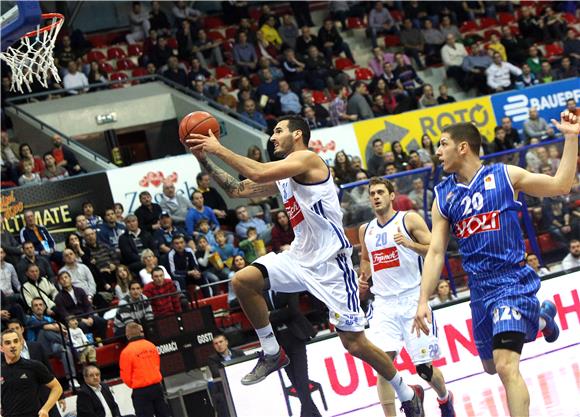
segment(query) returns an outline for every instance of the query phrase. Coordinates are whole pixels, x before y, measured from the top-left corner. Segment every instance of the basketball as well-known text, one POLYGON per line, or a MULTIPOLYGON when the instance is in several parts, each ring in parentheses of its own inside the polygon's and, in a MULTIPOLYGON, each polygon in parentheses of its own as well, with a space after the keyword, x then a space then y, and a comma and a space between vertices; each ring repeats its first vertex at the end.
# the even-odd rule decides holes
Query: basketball
POLYGON ((220 129, 217 119, 207 112, 201 111, 195 111, 182 118, 179 127, 179 137, 181 142, 185 144, 185 140, 189 134, 194 134, 209 135, 209 131, 210 129, 219 140, 220 129))

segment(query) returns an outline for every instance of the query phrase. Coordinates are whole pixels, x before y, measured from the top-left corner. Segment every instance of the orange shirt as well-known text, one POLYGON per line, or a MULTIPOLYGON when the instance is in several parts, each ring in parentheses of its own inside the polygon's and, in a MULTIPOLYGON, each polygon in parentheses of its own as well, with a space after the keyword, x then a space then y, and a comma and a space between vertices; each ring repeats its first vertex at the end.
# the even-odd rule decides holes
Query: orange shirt
POLYGON ((160 358, 156 346, 152 343, 142 338, 134 339, 125 347, 121 353, 119 362, 120 368, 120 377, 126 385, 133 389, 145 387, 159 383, 163 380, 160 370, 160 358))

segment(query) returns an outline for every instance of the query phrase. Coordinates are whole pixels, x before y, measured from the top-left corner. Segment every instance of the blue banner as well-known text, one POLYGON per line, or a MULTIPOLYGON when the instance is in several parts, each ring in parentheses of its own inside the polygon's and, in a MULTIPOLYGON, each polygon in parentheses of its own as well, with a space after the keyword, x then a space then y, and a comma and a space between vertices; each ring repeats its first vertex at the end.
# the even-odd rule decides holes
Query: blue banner
POLYGON ((495 94, 491 96, 491 100, 493 109, 498 125, 501 124, 501 119, 506 116, 511 117, 513 127, 519 130, 523 129, 523 124, 528 118, 528 112, 531 107, 537 107, 539 111, 539 115, 549 123, 551 119, 555 119, 559 120, 559 113, 565 109, 567 99, 572 98, 578 103, 580 100, 580 78, 576 78, 538 85, 520 90, 514 90, 503 93, 495 94))

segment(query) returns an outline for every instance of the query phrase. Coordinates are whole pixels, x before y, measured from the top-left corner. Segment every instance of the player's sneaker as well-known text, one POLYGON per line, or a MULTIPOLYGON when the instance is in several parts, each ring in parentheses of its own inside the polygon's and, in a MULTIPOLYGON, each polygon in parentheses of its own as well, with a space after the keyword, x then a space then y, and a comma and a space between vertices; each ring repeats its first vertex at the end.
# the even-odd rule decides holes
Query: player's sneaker
POLYGON ((402 402, 401 406, 400 411, 404 412, 405 417, 425 417, 423 406, 424 394, 424 390, 421 386, 417 385, 410 385, 414 392, 414 397, 408 401, 402 402))
POLYGON ((264 380, 270 374, 288 365, 290 361, 282 347, 280 347, 280 351, 275 355, 267 355, 260 351, 258 362, 252 371, 243 377, 241 381, 242 385, 250 385, 258 383, 264 380))
POLYGON ((540 312, 540 316, 546 321, 546 325, 542 332, 546 341, 549 343, 553 343, 558 339, 560 330, 558 325, 554 319, 557 312, 557 308, 555 304, 549 300, 545 300, 541 305, 540 312))
POLYGON ((444 401, 437 399, 441 413, 441 417, 454 417, 456 416, 453 405, 454 400, 453 395, 451 391, 448 391, 448 398, 444 401))

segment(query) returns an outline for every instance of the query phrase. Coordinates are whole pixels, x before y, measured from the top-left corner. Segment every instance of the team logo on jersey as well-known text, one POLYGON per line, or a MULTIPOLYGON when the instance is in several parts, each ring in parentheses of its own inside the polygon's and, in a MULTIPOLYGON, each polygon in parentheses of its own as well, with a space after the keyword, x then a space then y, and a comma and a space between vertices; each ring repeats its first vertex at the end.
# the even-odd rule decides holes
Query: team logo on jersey
POLYGON ((496 188, 494 174, 488 174, 484 179, 484 189, 487 190, 491 190, 496 188))
POLYGON ((374 272, 376 272, 385 269, 392 268, 400 266, 399 256, 398 252, 397 247, 393 246, 371 252, 371 256, 373 267, 374 272))
POLYGON ((500 230, 500 222, 499 211, 493 211, 491 212, 478 214, 458 221, 454 226, 454 233, 457 238, 466 238, 482 232, 500 230))
POLYGON ((284 202, 285 209, 290 219, 290 222, 293 228, 294 228, 305 219, 301 209, 293 195, 289 199, 284 202))
POLYGON ((447 202, 453 197, 454 193, 451 191, 447 193, 446 198, 446 202, 447 202))

